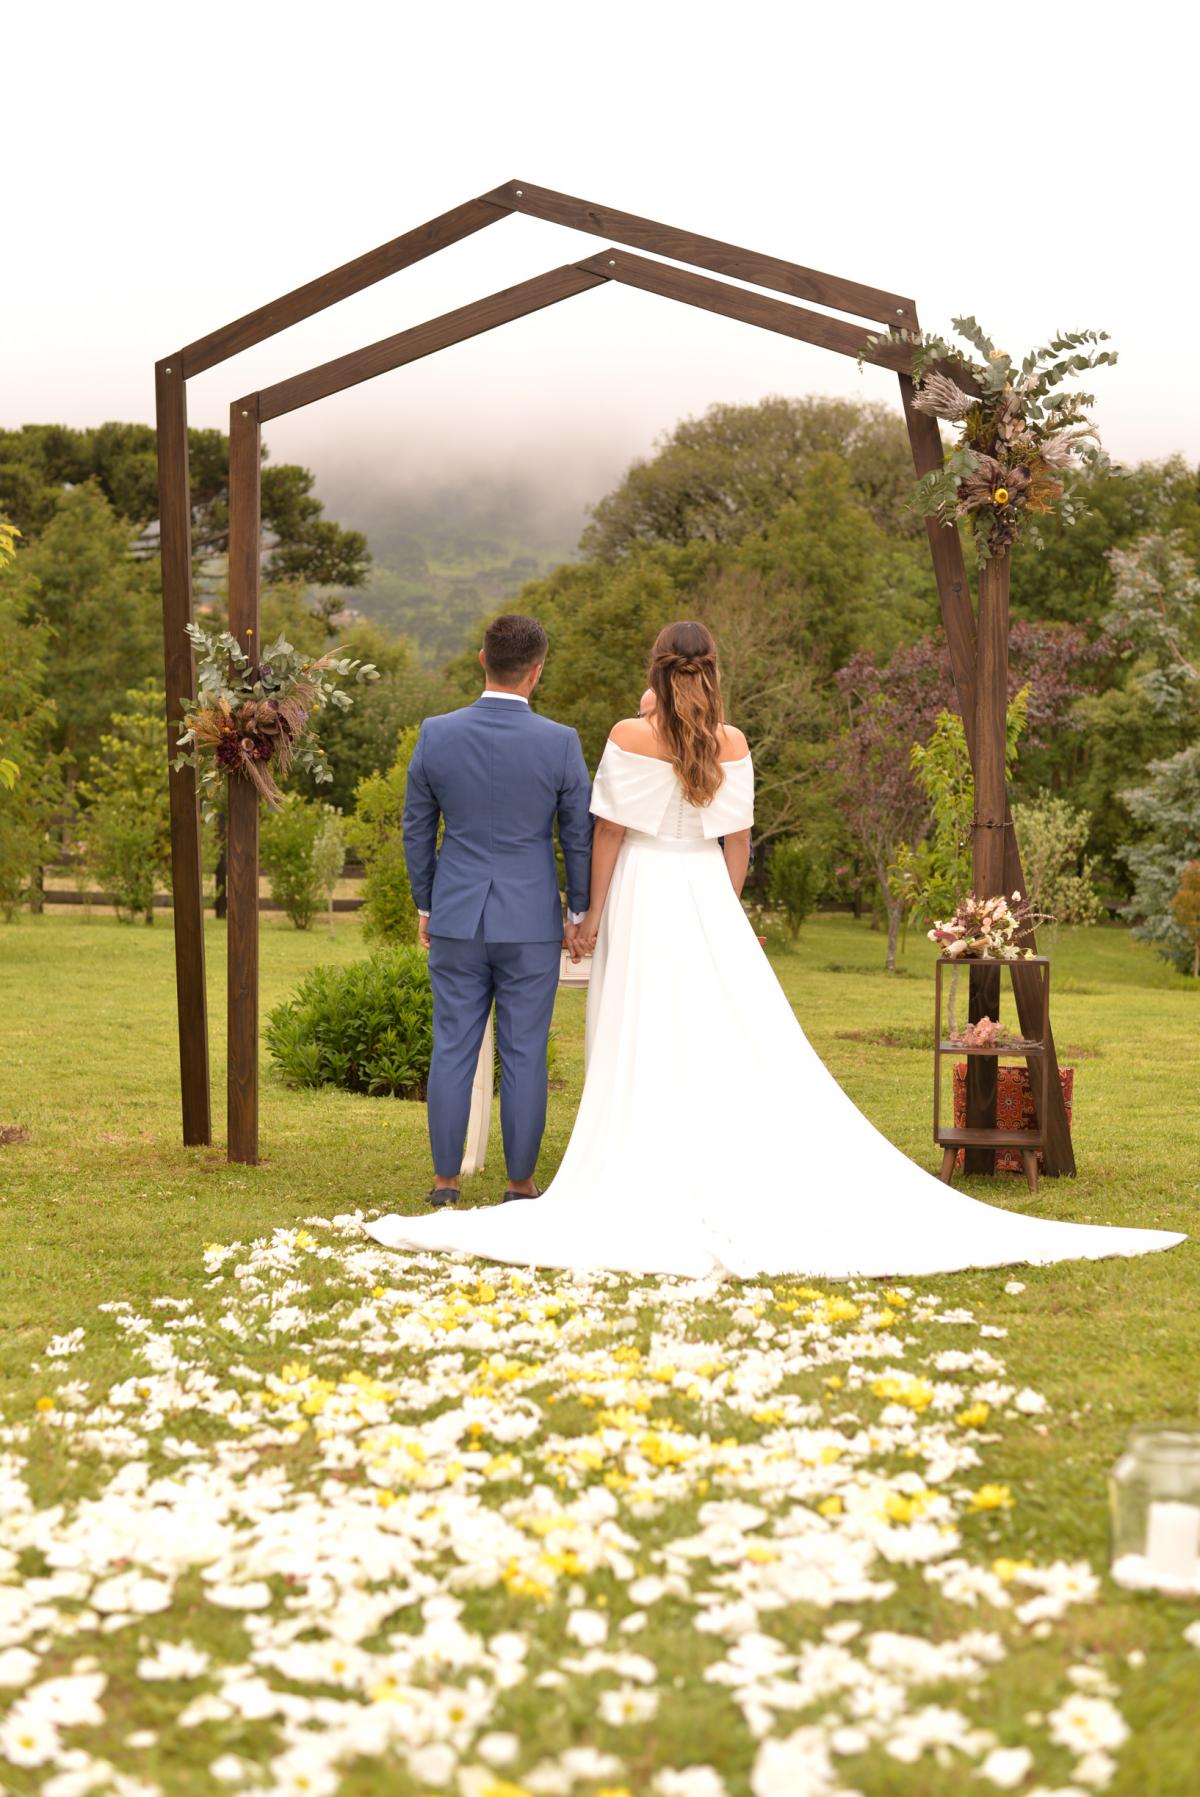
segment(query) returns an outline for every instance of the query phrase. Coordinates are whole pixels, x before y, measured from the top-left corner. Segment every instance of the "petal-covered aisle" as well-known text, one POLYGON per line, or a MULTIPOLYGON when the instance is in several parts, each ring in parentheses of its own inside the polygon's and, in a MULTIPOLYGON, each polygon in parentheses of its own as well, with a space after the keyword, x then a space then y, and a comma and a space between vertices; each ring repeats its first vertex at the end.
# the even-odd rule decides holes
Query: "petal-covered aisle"
POLYGON ((464 1796, 836 1797, 839 1792, 1106 1787, 1127 1735, 1116 1681, 1125 1662, 1075 1623, 1101 1592, 1096 1568, 1067 1559, 1023 1559, 1011 1546, 1025 1493, 1008 1487, 999 1435, 1054 1427, 1044 1399, 1006 1376, 1003 1274, 989 1315, 944 1306, 934 1289, 726 1284, 547 1275, 385 1252, 363 1244, 360 1216, 338 1216, 254 1242, 210 1246, 192 1292, 163 1293, 143 1311, 117 1303, 37 1355, 42 1395, 33 1415, 6 1415, 0 1440, 0 1766, 13 1791, 60 1796, 188 1791, 460 1793, 464 1796))

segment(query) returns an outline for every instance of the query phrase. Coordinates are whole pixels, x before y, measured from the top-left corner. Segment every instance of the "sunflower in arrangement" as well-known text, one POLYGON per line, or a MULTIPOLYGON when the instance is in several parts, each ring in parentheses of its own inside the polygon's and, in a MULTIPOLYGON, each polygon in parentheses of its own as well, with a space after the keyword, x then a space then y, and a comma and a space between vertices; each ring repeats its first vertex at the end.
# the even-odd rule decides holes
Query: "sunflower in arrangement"
POLYGON ((281 796, 276 782, 295 768, 308 773, 318 785, 333 780, 322 748, 309 733, 314 715, 327 706, 348 710, 354 701, 338 682, 370 683, 380 677, 373 663, 338 656, 334 650, 319 658, 304 657, 282 636, 266 648, 256 662, 228 631, 214 636, 194 624, 187 628, 197 652, 198 696, 187 703, 174 767, 193 766, 198 772, 204 816, 211 816, 222 778, 246 777, 269 806, 278 807, 281 796))
POLYGON ((913 407, 959 428, 959 438, 941 466, 918 481, 914 501, 921 510, 947 524, 964 517, 972 523, 980 558, 1003 554, 1023 536, 1039 541, 1037 520, 1052 513, 1071 523, 1078 510, 1072 496, 1072 475, 1108 464, 1085 410, 1096 402, 1091 394, 1063 389, 1063 382, 1085 371, 1117 361, 1117 353, 1100 347, 1109 340, 1106 332, 1064 332, 1017 363, 987 337, 973 317, 953 319, 954 331, 978 352, 978 360, 937 335, 903 331, 869 341, 872 346, 903 341, 912 345, 913 407))

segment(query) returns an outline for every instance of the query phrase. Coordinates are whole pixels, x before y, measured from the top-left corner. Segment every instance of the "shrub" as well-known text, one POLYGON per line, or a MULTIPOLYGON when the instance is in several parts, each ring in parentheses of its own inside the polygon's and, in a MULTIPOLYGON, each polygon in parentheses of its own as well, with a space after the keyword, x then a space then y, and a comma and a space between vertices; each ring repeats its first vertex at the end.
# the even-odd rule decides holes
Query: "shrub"
POLYGON ((361 781, 355 791, 355 814, 348 822, 349 845, 361 860, 365 871, 362 888, 364 930, 369 939, 390 943, 410 943, 415 939, 417 919, 403 855, 402 818, 408 767, 417 739, 417 727, 402 732, 392 766, 384 773, 376 773, 361 781))
POLYGON ((91 805, 82 827, 97 882, 121 918, 130 920, 140 914, 148 925, 154 922, 154 893, 167 881, 170 859, 168 772, 163 750, 163 697, 152 679, 125 693, 125 709, 112 717, 108 731, 100 737, 100 752, 91 759, 88 779, 79 783, 78 793, 91 805))
MULTIPOLYGON (((261 861, 270 883, 272 898, 282 906, 296 929, 307 930, 326 896, 323 868, 318 865, 318 847, 331 808, 295 793, 288 793, 277 811, 264 811, 261 827, 261 861)), ((334 882, 341 870, 339 865, 334 882)))
POLYGON ((324 808, 324 816, 313 847, 313 867, 317 884, 327 904, 330 933, 333 934, 334 922, 333 902, 334 890, 345 866, 346 856, 345 826, 340 810, 327 804, 324 808))
POLYGON ((416 946, 380 950, 366 960, 344 967, 318 967, 302 983, 293 997, 271 1011, 266 1027, 266 1040, 274 1062, 289 1084, 312 1087, 330 1085, 371 1095, 421 1099, 425 1095, 433 1044, 432 999, 426 956, 416 946))
POLYGON ((812 848, 800 839, 793 837, 779 840, 771 848, 768 875, 768 893, 772 905, 784 915, 789 935, 794 938, 798 935, 804 920, 814 908, 825 878, 825 869, 812 848))
POLYGON ((1101 918, 1104 908, 1094 884, 1097 861, 1083 852, 1092 826, 1090 814, 1047 792, 1012 807, 1019 842, 1028 896, 1036 910, 1043 912, 1057 925, 1092 924, 1101 918))

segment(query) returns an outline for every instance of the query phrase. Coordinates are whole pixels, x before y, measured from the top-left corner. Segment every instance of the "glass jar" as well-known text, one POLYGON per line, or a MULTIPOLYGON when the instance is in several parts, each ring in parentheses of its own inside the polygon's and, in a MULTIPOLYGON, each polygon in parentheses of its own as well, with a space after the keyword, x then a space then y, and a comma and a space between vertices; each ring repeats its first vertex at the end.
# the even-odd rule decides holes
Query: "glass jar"
POLYGON ((1110 1504, 1112 1537, 1112 1577, 1116 1583, 1133 1590, 1156 1590, 1176 1596, 1200 1597, 1200 1427, 1185 1425, 1158 1425, 1133 1428, 1125 1450, 1110 1474, 1110 1504))

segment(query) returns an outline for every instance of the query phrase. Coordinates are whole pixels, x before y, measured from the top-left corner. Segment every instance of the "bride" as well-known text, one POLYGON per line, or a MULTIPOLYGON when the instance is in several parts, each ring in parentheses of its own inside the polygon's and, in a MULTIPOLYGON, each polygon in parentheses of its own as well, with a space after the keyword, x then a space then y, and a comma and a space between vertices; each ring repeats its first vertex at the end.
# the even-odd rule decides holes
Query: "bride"
POLYGON ((685 621, 664 628, 653 647, 649 681, 655 702, 648 716, 615 725, 596 774, 591 805, 595 823, 591 901, 579 938, 594 950, 586 1022, 586 1077, 575 1127, 556 1177, 538 1202, 376 1220, 367 1232, 386 1247, 457 1252, 522 1265, 700 1276, 792 1273, 828 1278, 920 1275, 976 1267, 1135 1255, 1169 1247, 1186 1238, 1155 1230, 1078 1225, 1030 1217, 984 1204, 946 1186, 893 1147, 854 1106, 810 1046, 743 911, 739 897, 748 866, 755 780, 743 734, 724 722, 715 642, 704 625, 685 621))

